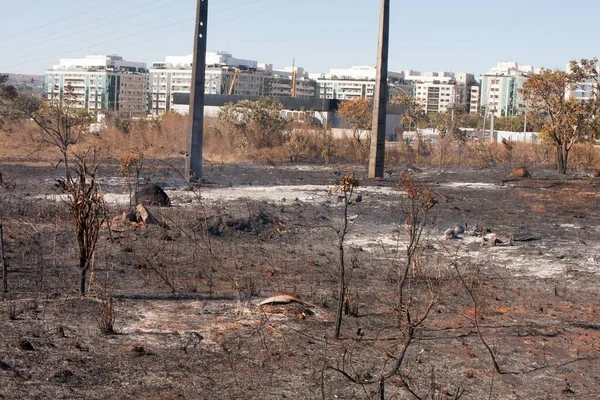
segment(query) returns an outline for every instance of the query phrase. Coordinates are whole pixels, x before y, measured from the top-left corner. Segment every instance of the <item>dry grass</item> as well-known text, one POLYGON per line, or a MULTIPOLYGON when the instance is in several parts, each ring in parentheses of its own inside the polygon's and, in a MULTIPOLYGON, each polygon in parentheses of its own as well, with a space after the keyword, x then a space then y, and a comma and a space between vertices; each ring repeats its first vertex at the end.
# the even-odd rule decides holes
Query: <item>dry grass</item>
MULTIPOLYGON (((243 162, 276 163, 287 162, 366 163, 369 156, 369 143, 359 143, 353 138, 334 138, 330 130, 297 124, 291 124, 274 134, 278 137, 265 143, 248 138, 229 122, 210 117, 205 119, 204 144, 204 156, 208 161, 220 163, 243 162)), ((407 146, 403 144, 386 150, 386 165, 391 166, 401 164, 429 166, 465 166, 483 168, 496 165, 536 167, 553 167, 555 160, 553 147, 521 143, 506 145, 495 143, 474 143, 458 144, 448 138, 435 144, 423 143, 418 150, 415 145, 407 146)), ((166 114, 160 118, 132 121, 128 133, 124 133, 113 123, 97 133, 84 135, 71 149, 77 152, 95 145, 105 156, 118 159, 125 155, 137 152, 151 157, 162 158, 178 156, 187 150, 188 117, 176 114, 166 114)), ((59 156, 53 148, 41 145, 41 132, 31 123, 22 121, 8 126, 8 132, 0 132, 0 160, 9 161, 27 162, 33 158, 45 162, 56 162, 59 156)), ((585 170, 600 169, 600 151, 590 143, 582 143, 574 146, 569 157, 570 170, 585 170)))
POLYGON ((522 191, 516 195, 521 199, 521 204, 529 204, 532 211, 539 213, 549 213, 556 214, 566 207, 571 211, 584 214, 588 217, 594 217, 600 214, 593 205, 598 203, 600 199, 600 194, 596 191, 594 186, 585 181, 573 182, 571 186, 563 188, 553 193, 541 192, 528 192, 522 191))
POLYGON ((0 159, 3 160, 10 160, 27 162, 32 159, 47 161, 52 159, 53 160, 58 158, 53 148, 41 145, 41 141, 42 137, 40 131, 31 123, 23 121, 6 124, 0 132, 0 159))

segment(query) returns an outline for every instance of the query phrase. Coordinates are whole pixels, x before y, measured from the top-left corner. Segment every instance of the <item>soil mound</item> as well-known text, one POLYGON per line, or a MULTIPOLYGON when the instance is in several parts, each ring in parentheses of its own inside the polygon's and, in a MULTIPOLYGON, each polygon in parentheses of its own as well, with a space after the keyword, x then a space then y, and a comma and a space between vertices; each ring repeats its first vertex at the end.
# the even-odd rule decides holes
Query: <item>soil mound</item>
POLYGON ((529 172, 525 167, 520 167, 511 172, 507 177, 510 178, 531 178, 531 174, 529 172))
POLYGON ((268 298, 263 300, 258 303, 262 310, 271 314, 282 314, 289 317, 303 319, 314 314, 310 307, 315 307, 310 304, 305 302, 294 292, 278 291, 268 298))
POLYGON ((144 185, 139 191, 138 194, 138 202, 146 206, 155 206, 170 207, 170 200, 168 196, 161 187, 155 184, 144 185))
POLYGON ((286 223, 275 216, 265 211, 262 211, 257 214, 246 218, 237 218, 227 214, 207 217, 205 222, 207 231, 215 236, 221 236, 235 232, 252 232, 262 237, 272 238, 286 231, 286 223))

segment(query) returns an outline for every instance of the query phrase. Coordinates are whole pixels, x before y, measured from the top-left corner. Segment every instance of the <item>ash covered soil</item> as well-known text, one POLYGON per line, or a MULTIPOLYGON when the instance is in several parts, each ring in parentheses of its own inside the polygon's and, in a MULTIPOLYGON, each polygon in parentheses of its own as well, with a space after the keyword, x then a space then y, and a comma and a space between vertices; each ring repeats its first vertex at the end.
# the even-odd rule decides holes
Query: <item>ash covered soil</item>
POLYGON ((9 290, 0 303, 0 399, 327 399, 376 398, 377 386, 368 382, 391 369, 406 342, 404 314, 396 309, 398 269, 405 263, 407 201, 397 179, 406 170, 418 185, 427 185, 438 202, 428 217, 417 264, 409 270, 412 316, 423 315, 429 303, 433 306, 408 347, 400 369, 386 380, 386 399, 434 398, 439 399, 593 399, 600 398, 600 182, 575 176, 559 176, 550 170, 531 169, 533 178, 506 180, 510 168, 454 169, 387 167, 384 181, 368 180, 364 167, 308 165, 205 165, 205 183, 196 191, 189 191, 176 171, 183 168, 177 160, 174 168, 161 162, 146 162, 141 181, 160 184, 171 198, 171 208, 148 207, 160 224, 129 223, 118 218, 129 206, 128 186, 113 163, 107 162, 98 171, 112 229, 102 228, 85 299, 78 294, 78 248, 70 215, 53 182, 62 172, 47 166, 0 163, 5 185, 0 190, 0 221, 3 227, 9 290), (327 193, 345 173, 355 172, 360 182, 348 210, 351 228, 344 243, 349 290, 340 340, 334 340, 339 260, 337 229, 341 226, 344 206, 337 193, 327 193), (258 302, 278 291, 294 292, 305 302, 259 307, 258 302), (102 303, 113 297, 115 334, 100 334, 102 303), (536 239, 493 247, 471 232, 475 226, 509 244, 510 237, 536 239), (467 222, 467 232, 458 238, 445 239, 445 229, 467 222))

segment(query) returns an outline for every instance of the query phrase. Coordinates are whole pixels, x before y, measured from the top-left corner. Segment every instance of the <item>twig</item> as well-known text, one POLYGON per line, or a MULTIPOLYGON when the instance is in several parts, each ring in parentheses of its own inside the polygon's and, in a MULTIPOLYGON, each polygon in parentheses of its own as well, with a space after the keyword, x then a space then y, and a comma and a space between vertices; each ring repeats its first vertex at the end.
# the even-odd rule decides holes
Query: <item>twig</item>
POLYGON ((324 347, 325 351, 323 357, 323 361, 321 371, 321 383, 320 381, 321 396, 322 400, 326 399, 325 389, 324 378, 324 372, 326 368, 327 358, 327 354, 328 346, 327 339, 328 338, 324 337, 324 347))
POLYGON ((490 400, 492 399, 493 391, 494 381, 495 375, 495 371, 492 371, 492 375, 491 379, 489 395, 488 399, 490 400))
POLYGON ((145 255, 144 258, 148 266, 151 269, 168 285, 172 292, 172 294, 176 294, 176 289, 167 275, 165 275, 158 270, 150 261, 145 255))
POLYGON ((493 363, 495 371, 502 375, 504 372, 500 368, 493 351, 483 336, 480 329, 478 321, 478 312, 479 314, 478 306, 478 302, 472 291, 468 286, 459 270, 458 265, 452 257, 451 262, 463 286, 473 301, 474 307, 474 324, 478 335, 482 343, 489 353, 493 363))
POLYGON ((8 293, 8 264, 5 257, 4 244, 3 230, 3 226, 0 222, 0 261, 2 264, 2 269, 3 273, 2 278, 3 293, 8 293))

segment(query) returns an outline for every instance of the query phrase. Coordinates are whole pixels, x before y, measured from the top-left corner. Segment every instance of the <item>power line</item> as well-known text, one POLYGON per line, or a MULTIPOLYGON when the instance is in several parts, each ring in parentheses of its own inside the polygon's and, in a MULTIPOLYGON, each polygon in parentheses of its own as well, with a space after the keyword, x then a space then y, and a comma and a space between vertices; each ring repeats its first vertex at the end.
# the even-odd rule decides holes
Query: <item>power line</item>
MULTIPOLYGON (((187 10, 170 15, 166 17, 162 17, 152 20, 144 22, 134 25, 130 25, 124 28, 110 32, 113 33, 117 33, 125 31, 141 26, 153 23, 153 22, 162 21, 166 18, 188 13, 194 9, 190 10, 187 10)), ((45 51, 45 52, 52 51, 63 48, 68 47, 72 45, 72 44, 67 44, 59 46, 54 47, 45 51)), ((20 59, 25 58, 31 56, 28 54, 19 56, 6 60, 11 61, 20 59)), ((79 33, 91 30, 87 29, 79 32, 79 33)), ((37 46, 37 44, 27 47, 28 48, 37 46)), ((94 27, 90 29, 95 29, 94 27)), ((185 1, 181 0, 179 1, 185 1)))
MULTIPOLYGON (((85 29, 69 33, 65 35, 52 37, 42 41, 37 41, 33 44, 28 46, 19 48, 19 50, 28 49, 43 44, 67 37, 73 36, 99 28, 111 25, 131 18, 167 7, 187 0, 176 0, 160 6, 114 20, 114 19, 106 23, 89 27, 85 29)), ((28 43, 32 40, 22 40, 24 41, 9 44, 4 46, 0 46, 0 50, 5 50, 17 47, 24 43, 28 43)), ((74 28, 85 26, 89 26, 89 22, 87 22, 58 31, 58 33, 72 30, 74 28)), ((118 12, 121 15, 129 11, 138 10, 141 5, 124 10, 118 12)), ((145 7, 163 0, 155 0, 142 4, 145 7)), ((217 0, 212 4, 217 4, 228 0, 217 0)), ((141 25, 141 24, 129 26, 127 29, 141 25)), ((107 20, 108 18, 105 17, 98 20, 99 21, 107 20)), ((153 20, 146 23, 156 22, 153 20)), ((261 1, 259 0, 255 0, 251 2, 261 1)), ((123 31, 124 29, 117 31, 118 32, 123 31)), ((220 12, 228 9, 217 11, 220 12)), ((249 4, 249 3, 245 3, 242 5, 249 4)), ((56 33, 50 35, 55 35, 56 33)))
MULTIPOLYGON (((126 31, 133 28, 153 23, 159 21, 163 21, 166 17, 162 17, 134 25, 128 26, 122 29, 111 32, 116 33, 126 31)), ((248 2, 224 9, 213 12, 211 15, 227 11, 264 0, 253 0, 248 2)), ((161 27, 141 32, 135 33, 111 41, 118 40, 131 36, 135 36, 144 33, 154 31, 166 26, 172 26, 170 25, 162 25, 161 27)), ((30 53, 5 60, 5 62, 10 62, 31 56, 30 53)), ((58 49, 64 48, 72 45, 72 43, 52 48, 46 51, 54 51, 58 49)), ((170 15, 169 17, 187 13, 195 9, 190 10, 187 10, 170 15)), ((112 42, 110 41, 86 46, 87 47, 92 47, 112 42)), ((189 21, 191 19, 187 19, 174 23, 177 24, 189 21)), ((56 54, 45 58, 34 60, 36 61, 54 57, 56 54)), ((65 53, 59 53, 58 55, 69 53, 77 50, 70 50, 65 53)), ((167 5, 174 4, 185 0, 178 0, 167 5)), ((79 31, 78 33, 84 32, 94 28, 79 31)), ((225 1, 226 0, 215 1, 215 4, 225 1)), ((27 47, 34 47, 38 44, 27 47)), ((49 40, 52 41, 58 38, 56 38, 49 40)), ((129 17, 123 18, 128 19, 129 17)), ((109 24, 104 24, 104 26, 109 24)), ((163 6, 158 8, 165 7, 163 6)))
POLYGON ((1 39, 0 40, 6 40, 20 35, 38 30, 72 18, 94 11, 101 9, 120 2, 122 0, 114 0, 112 2, 94 7, 59 19, 36 27, 28 30, 17 33, 12 35, 6 36, 1 39))
POLYGON ((226 22, 255 15, 265 12, 284 7, 291 3, 298 3, 298 1, 294 1, 289 1, 280 5, 261 10, 251 13, 239 16, 233 17, 228 19, 215 22, 214 24, 217 24, 226 22))
MULTIPOLYGON (((85 46, 75 49, 45 57, 43 57, 15 64, 2 66, 2 68, 11 68, 49 59, 74 52, 84 50, 93 47, 115 42, 120 40, 158 30, 190 21, 196 18, 192 18, 179 21, 156 28, 140 32, 114 39, 103 42, 85 46)), ((261 10, 212 23, 211 25, 215 25, 231 21, 232 20, 248 17, 276 9, 281 8, 293 3, 298 4, 298 0, 291 0, 277 6, 271 7, 261 10)), ((192 29, 188 27, 186 29, 159 36, 153 38, 147 39, 129 44, 122 45, 119 47, 128 47, 149 42, 163 38, 172 36, 179 33, 189 32, 192 29)), ((252 3, 265 0, 253 0, 253 1, 211 13, 210 15, 226 11, 252 3)), ((214 1, 218 3, 226 0, 214 1)))
MULTIPOLYGON (((284 7, 292 3, 298 4, 298 0, 292 0, 277 6, 272 7, 255 12, 238 16, 224 20, 213 22, 209 25, 216 25, 227 22, 237 19, 255 15, 276 9, 284 7)), ((128 47, 137 45, 156 40, 164 38, 169 37, 176 34, 190 32, 194 28, 185 28, 187 29, 177 31, 164 35, 162 35, 136 42, 120 46, 121 47, 128 47)), ((306 1, 312 1, 310 0, 303 0, 306 1)), ((260 0, 254 0, 257 1, 262 1, 260 0)))
MULTIPOLYGON (((20 45, 25 43, 29 43, 32 39, 27 39, 22 41, 9 44, 5 46, 0 46, 0 49, 4 50, 19 46, 20 45)), ((128 17, 125 17, 118 20, 114 20, 110 22, 110 24, 118 22, 128 18, 143 14, 147 12, 166 7, 173 3, 169 3, 169 4, 153 9, 143 11, 138 14, 134 14, 128 17)), ((53 36, 61 32, 68 31, 84 26, 89 26, 89 22, 84 22, 84 23, 72 26, 66 29, 61 30, 48 35, 53 36)), ((41 42, 37 42, 36 45, 46 43, 53 40, 66 37, 74 34, 78 34, 85 31, 89 30, 88 28, 84 30, 73 33, 73 32, 67 35, 51 38, 47 40, 41 42)), ((138 10, 141 5, 136 6, 119 12, 122 14, 128 12, 132 10, 138 10)), ((142 5, 147 6, 158 2, 162 0, 155 0, 145 3, 142 5)), ((105 24, 89 28, 92 29, 104 26, 109 24, 105 24)), ((184 0, 178 0, 181 1, 186 1, 184 0)), ((28 46, 27 48, 32 46, 28 46)))
MULTIPOLYGON (((31 9, 35 6, 47 0, 38 0, 32 2, 27 6, 19 11, 18 13, 22 13, 27 11, 31 9)), ((4 14, 1 18, 0 16, 0 21, 2 21, 8 18, 8 14, 4 14)))
POLYGON ((167 27, 181 24, 182 23, 190 21, 190 19, 187 19, 179 21, 166 25, 156 28, 144 31, 121 37, 116 39, 110 40, 103 42, 85 46, 80 48, 68 50, 68 51, 56 54, 49 56, 27 61, 23 63, 14 64, 12 65, 6 66, 3 68, 10 68, 24 64, 40 61, 58 56, 65 55, 77 51, 84 50, 91 47, 98 46, 117 41, 133 36, 137 36, 146 33, 158 30, 167 27))

